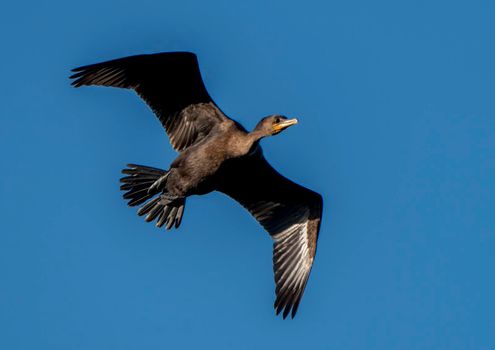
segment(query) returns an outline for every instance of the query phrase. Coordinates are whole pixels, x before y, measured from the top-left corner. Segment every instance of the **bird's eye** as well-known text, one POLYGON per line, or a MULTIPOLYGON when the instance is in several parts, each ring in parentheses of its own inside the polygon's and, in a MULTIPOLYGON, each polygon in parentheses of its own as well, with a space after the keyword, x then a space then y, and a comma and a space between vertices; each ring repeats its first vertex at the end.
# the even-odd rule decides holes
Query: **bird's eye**
POLYGON ((275 123, 278 123, 276 124, 280 123, 280 118, 278 117, 275 118, 275 123))

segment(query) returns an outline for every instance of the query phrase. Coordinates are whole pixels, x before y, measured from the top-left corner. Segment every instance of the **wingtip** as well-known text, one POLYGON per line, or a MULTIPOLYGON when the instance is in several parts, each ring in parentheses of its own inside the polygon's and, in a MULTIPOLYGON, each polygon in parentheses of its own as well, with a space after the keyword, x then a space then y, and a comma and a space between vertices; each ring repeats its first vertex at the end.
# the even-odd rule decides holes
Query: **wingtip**
POLYGON ((79 73, 75 73, 69 76, 69 79, 74 79, 79 77, 80 75, 80 71, 79 73))
POLYGON ((299 302, 298 300, 295 304, 289 303, 283 303, 281 299, 277 297, 277 299, 274 303, 274 307, 276 316, 278 316, 281 312, 282 314, 282 318, 285 320, 290 314, 290 318, 293 319, 296 315, 298 310, 299 302))
POLYGON ((289 314, 291 309, 291 307, 290 306, 286 306, 284 311, 283 314, 283 319, 285 320, 289 314))
POLYGON ((77 88, 83 85, 82 80, 82 75, 80 71, 79 73, 73 74, 70 77, 69 75, 69 80, 73 80, 71 82, 71 86, 77 88))
POLYGON ((72 86, 76 88, 77 88, 83 85, 81 81, 81 78, 84 73, 83 71, 84 67, 77 67, 70 70, 70 71, 74 73, 69 76, 69 79, 72 80, 71 85, 72 86))
POLYGON ((97 62, 96 64, 92 64, 80 66, 76 67, 71 69, 71 72, 81 72, 87 70, 89 68, 91 68, 99 64, 97 62))
POLYGON ((276 316, 278 316, 281 312, 282 314, 282 318, 285 320, 288 314, 288 307, 284 307, 284 305, 282 305, 278 300, 275 302, 274 309, 275 307, 276 316))

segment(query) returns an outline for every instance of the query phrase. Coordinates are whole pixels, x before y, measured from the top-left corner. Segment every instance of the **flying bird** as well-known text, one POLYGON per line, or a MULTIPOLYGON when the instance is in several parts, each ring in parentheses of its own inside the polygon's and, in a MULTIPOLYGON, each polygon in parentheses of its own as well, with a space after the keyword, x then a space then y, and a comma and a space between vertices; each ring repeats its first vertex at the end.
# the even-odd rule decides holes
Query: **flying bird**
POLYGON ((129 206, 139 206, 138 215, 144 216, 147 222, 156 221, 156 227, 178 228, 182 220, 187 197, 218 191, 231 197, 248 210, 270 235, 273 240, 273 265, 276 288, 276 299, 274 305, 277 315, 282 312, 283 318, 295 316, 307 283, 315 256, 321 220, 323 203, 321 195, 289 180, 277 172, 265 159, 260 144, 260 139, 277 134, 297 123, 297 119, 289 119, 281 115, 271 115, 262 119, 251 132, 223 113, 210 97, 202 80, 196 55, 189 52, 170 52, 154 54, 131 56, 72 69, 74 73, 71 77, 73 87, 96 85, 132 89, 147 103, 164 127, 172 146, 179 154, 167 170, 142 165, 130 164, 122 170, 121 187, 129 206))

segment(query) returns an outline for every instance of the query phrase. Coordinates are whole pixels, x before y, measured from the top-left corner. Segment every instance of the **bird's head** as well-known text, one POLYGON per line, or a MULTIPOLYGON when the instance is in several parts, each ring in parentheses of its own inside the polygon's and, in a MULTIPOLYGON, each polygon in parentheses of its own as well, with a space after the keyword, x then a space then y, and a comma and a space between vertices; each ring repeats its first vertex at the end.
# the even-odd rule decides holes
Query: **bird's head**
POLYGON ((271 115, 262 119, 257 125, 255 131, 260 133, 263 137, 275 135, 279 133, 289 127, 298 123, 298 121, 296 118, 290 119, 284 116, 280 115, 271 115))

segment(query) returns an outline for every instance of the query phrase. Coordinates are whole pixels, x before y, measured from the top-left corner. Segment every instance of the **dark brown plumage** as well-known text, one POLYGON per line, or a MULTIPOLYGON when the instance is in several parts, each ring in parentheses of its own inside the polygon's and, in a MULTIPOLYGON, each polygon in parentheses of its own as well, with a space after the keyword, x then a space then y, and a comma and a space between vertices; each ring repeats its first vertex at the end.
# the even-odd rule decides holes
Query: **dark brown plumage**
POLYGON ((224 115, 210 97, 203 83, 195 54, 186 52, 175 52, 133 56, 77 68, 71 77, 73 86, 98 85, 132 89, 149 105, 164 126, 173 147, 180 152, 168 170, 130 164, 122 171, 126 176, 121 179, 124 196, 130 206, 142 205, 137 215, 146 215, 146 221, 155 221, 158 227, 179 227, 183 216, 186 198, 192 195, 202 195, 216 190, 226 194, 244 206, 268 232, 274 240, 273 260, 276 288, 275 313, 282 313, 284 318, 289 314, 295 316, 309 276, 315 255, 322 211, 322 199, 320 195, 285 178, 270 166, 264 157, 259 142, 263 137, 275 135, 298 121, 278 115, 269 116, 261 120, 252 132, 248 132, 238 123, 224 115))

